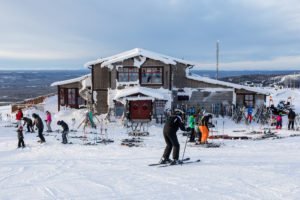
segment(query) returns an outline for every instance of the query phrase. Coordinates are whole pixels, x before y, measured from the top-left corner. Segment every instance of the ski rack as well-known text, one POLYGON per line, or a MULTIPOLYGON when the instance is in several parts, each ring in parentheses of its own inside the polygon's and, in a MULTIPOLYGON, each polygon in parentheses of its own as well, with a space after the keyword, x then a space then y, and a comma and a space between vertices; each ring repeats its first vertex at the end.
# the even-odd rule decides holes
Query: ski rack
POLYGON ((128 122, 127 127, 127 134, 130 136, 149 136, 148 128, 150 120, 130 120, 130 125, 128 122))

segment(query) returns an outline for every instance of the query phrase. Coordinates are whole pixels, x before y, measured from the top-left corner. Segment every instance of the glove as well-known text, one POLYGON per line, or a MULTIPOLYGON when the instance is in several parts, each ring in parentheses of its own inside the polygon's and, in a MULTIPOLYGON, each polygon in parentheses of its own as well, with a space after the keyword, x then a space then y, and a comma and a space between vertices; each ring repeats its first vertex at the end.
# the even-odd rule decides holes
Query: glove
POLYGON ((213 128, 216 126, 212 124, 209 124, 208 127, 213 128))
POLYGON ((190 132, 191 130, 191 128, 189 127, 185 129, 187 130, 185 131, 190 132))

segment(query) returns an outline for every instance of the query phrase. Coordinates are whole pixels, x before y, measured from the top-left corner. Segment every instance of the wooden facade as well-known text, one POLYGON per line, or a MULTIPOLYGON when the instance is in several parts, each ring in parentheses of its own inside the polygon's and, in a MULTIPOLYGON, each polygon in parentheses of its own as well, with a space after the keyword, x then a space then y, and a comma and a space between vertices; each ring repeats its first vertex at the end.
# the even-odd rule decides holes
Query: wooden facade
POLYGON ((66 107, 78 109, 81 105, 82 106, 86 105, 86 101, 79 95, 79 83, 71 83, 73 84, 59 85, 57 86, 58 96, 58 110, 62 109, 60 108, 62 107, 66 107))
MULTIPOLYGON (((230 106, 233 104, 244 105, 246 104, 254 106, 264 104, 266 98, 266 94, 262 94, 244 89, 238 89, 234 88, 233 84, 223 84, 219 81, 213 82, 214 81, 206 82, 189 78, 186 74, 187 69, 191 68, 191 65, 176 62, 176 64, 166 64, 161 61, 148 58, 138 67, 134 66, 135 59, 139 59, 139 56, 134 56, 121 61, 117 61, 106 66, 101 66, 102 62, 91 65, 92 75, 92 83, 93 101, 96 109, 95 110, 97 114, 104 114, 110 112, 111 103, 109 90, 121 90, 127 87, 133 87, 162 88, 172 93, 172 98, 163 100, 159 103, 158 99, 151 103, 151 113, 154 114, 157 112, 161 113, 161 111, 157 111, 156 107, 161 108, 160 104, 165 105, 167 101, 172 101, 171 105, 173 108, 179 105, 186 104, 203 107, 209 110, 212 104, 226 105, 230 106), (151 73, 153 69, 157 70, 156 76, 161 77, 161 82, 153 84, 154 83, 145 84, 143 78, 145 73, 151 73), (185 88, 193 89, 193 92, 188 97, 180 95, 185 88), (117 81, 121 79, 123 81, 117 81)), ((132 102, 128 102, 133 113, 132 108, 132 102)), ((151 75, 147 74, 148 78, 151 75)), ((117 110, 120 110, 119 105, 117 110)), ((120 105, 120 104, 116 102, 114 103, 120 105)))

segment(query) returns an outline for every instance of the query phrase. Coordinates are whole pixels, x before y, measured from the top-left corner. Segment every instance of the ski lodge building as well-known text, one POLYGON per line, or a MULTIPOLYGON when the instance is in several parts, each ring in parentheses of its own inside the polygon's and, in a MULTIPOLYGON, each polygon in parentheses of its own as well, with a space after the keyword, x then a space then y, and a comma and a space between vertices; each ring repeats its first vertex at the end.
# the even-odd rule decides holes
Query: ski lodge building
POLYGON ((209 112, 216 107, 220 108, 221 112, 231 109, 233 105, 245 105, 254 107, 264 105, 267 95, 269 95, 266 91, 256 88, 239 85, 200 76, 190 73, 190 69, 197 65, 195 63, 152 52, 144 49, 138 48, 109 57, 98 59, 84 64, 91 70, 90 79, 82 77, 75 79, 53 83, 52 86, 58 86, 59 103, 59 107, 69 105, 70 107, 74 106, 71 93, 75 93, 74 100, 76 109, 81 103, 79 91, 88 89, 87 83, 82 84, 82 80, 90 80, 90 100, 96 114, 107 114, 110 116, 121 116, 125 113, 130 113, 130 118, 138 120, 150 120, 164 114, 165 111, 178 107, 193 107, 202 108, 209 112))

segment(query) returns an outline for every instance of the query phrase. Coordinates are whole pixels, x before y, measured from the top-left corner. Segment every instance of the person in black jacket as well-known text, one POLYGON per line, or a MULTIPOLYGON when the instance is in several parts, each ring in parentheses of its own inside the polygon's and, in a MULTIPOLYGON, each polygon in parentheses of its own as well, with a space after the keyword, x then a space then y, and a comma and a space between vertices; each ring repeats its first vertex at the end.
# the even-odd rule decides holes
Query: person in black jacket
POLYGON ((63 144, 67 144, 68 143, 67 141, 67 137, 66 137, 69 131, 68 125, 62 120, 61 120, 57 122, 57 126, 58 125, 62 126, 63 130, 62 135, 62 142, 63 144))
POLYGON ((288 129, 289 131, 291 127, 293 131, 294 129, 294 123, 296 115, 294 111, 291 109, 290 108, 288 115, 289 123, 288 125, 288 129))
POLYGON ((23 134, 22 130, 23 132, 23 127, 21 126, 20 125, 17 131, 18 135, 18 148, 22 148, 20 147, 24 148, 25 146, 24 139, 23 141, 24 137, 23 134))
POLYGON ((24 117, 23 118, 24 123, 23 126, 27 125, 27 132, 31 132, 34 133, 33 124, 32 120, 30 118, 24 117))
POLYGON ((158 163, 163 164, 167 163, 174 164, 178 164, 179 162, 179 156, 180 146, 176 133, 177 132, 179 128, 184 131, 188 131, 191 129, 189 128, 186 129, 183 121, 182 118, 183 111, 179 109, 175 109, 175 115, 171 115, 164 126, 163 131, 164 138, 166 143, 166 147, 164 151, 163 156, 160 162, 158 163), (172 150, 173 148, 173 161, 170 160, 169 157, 172 150))
POLYGON ((38 135, 40 139, 41 140, 37 142, 43 143, 46 142, 44 136, 43 137, 43 132, 44 126, 42 121, 40 117, 35 113, 33 113, 32 116, 34 118, 34 122, 33 126, 35 125, 37 127, 38 131, 38 135))

